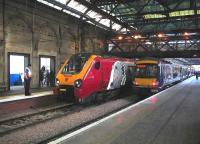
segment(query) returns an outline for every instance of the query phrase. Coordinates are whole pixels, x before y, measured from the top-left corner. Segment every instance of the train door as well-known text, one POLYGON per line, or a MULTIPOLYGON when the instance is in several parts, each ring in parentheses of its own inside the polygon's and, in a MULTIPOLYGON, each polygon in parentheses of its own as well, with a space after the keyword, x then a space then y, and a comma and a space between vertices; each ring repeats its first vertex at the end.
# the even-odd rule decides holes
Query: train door
POLYGON ((39 83, 40 87, 53 87, 55 84, 55 57, 51 56, 40 56, 39 59, 40 57, 39 72, 39 83))
POLYGON ((25 68, 29 63, 29 59, 30 59, 29 55, 24 54, 10 53, 9 52, 8 58, 8 62, 9 66, 8 67, 8 78, 9 90, 22 90, 24 87, 24 72, 25 68))
POLYGON ((113 63, 109 61, 102 61, 102 71, 103 75, 102 78, 103 76, 102 81, 102 87, 103 89, 107 89, 109 83, 112 67, 113 63))

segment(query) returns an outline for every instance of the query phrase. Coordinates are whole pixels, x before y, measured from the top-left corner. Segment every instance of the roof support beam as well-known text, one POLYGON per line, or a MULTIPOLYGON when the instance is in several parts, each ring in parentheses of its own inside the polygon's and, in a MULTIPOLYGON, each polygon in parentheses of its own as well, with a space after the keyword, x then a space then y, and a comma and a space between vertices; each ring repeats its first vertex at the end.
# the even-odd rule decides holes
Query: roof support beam
POLYGON ((163 11, 159 11, 149 12, 144 12, 146 13, 142 12, 133 14, 128 14, 116 15, 116 17, 127 17, 131 18, 132 17, 141 16, 149 14, 158 14, 167 15, 172 12, 180 11, 191 10, 196 10, 196 8, 181 8, 183 9, 172 10, 168 11, 170 10, 163 11))
POLYGON ((174 10, 176 10, 180 5, 181 4, 185 1, 181 0, 179 0, 173 9, 174 10))
POLYGON ((156 51, 149 52, 151 51, 145 52, 126 52, 122 53, 118 52, 108 53, 108 54, 117 56, 121 57, 130 58, 140 58, 147 57, 164 58, 191 58, 195 56, 193 55, 196 55, 198 56, 194 58, 200 58, 200 55, 197 55, 198 54, 200 53, 200 50, 187 50, 177 51, 179 50, 173 51, 163 51, 163 52, 158 50, 156 51))
POLYGON ((67 0, 66 3, 67 6, 71 1, 72 0, 67 0))
POLYGON ((135 0, 90 0, 91 3, 98 6, 103 6, 115 4, 125 4, 130 3, 134 1, 137 1, 135 0))
POLYGON ((171 10, 165 3, 160 0, 156 0, 158 3, 168 10, 171 10))

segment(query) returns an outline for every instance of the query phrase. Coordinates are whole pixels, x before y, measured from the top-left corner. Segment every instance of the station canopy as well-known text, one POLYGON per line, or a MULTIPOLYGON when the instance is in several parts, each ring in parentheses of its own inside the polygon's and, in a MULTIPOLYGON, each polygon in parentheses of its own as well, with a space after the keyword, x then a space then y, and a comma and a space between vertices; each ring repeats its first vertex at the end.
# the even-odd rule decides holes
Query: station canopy
POLYGON ((36 0, 42 3, 46 4, 59 10, 64 12, 91 23, 106 29, 111 29, 115 31, 126 31, 147 33, 158 32, 158 31, 167 32, 187 31, 193 34, 195 34, 199 28, 200 2, 199 0, 36 0))
MULTIPOLYGON (((113 32, 117 36, 116 39, 111 36, 112 40, 116 40, 123 42, 117 35, 122 34, 124 40, 131 38, 131 42, 138 42, 138 44, 152 52, 151 47, 160 50, 164 49, 165 51, 172 50, 180 50, 185 52, 185 50, 194 50, 195 54, 190 54, 196 57, 196 51, 198 51, 200 46, 200 0, 36 0, 39 2, 45 4, 58 10, 76 17, 81 20, 92 24, 99 27, 113 32)), ((124 51, 117 45, 120 50, 120 55, 124 51)), ((128 41, 129 45, 133 44, 128 41)), ((130 54, 131 52, 127 52, 130 54)))

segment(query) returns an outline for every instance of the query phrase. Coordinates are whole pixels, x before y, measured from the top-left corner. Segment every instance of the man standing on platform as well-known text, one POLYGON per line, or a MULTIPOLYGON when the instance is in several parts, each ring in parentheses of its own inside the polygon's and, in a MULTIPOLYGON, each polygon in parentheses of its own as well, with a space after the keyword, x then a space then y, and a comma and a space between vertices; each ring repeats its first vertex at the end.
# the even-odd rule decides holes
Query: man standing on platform
POLYGON ((27 64, 29 65, 25 68, 24 78, 24 82, 25 92, 25 96, 31 95, 30 94, 30 90, 29 92, 30 88, 30 84, 32 75, 31 70, 31 64, 27 64))

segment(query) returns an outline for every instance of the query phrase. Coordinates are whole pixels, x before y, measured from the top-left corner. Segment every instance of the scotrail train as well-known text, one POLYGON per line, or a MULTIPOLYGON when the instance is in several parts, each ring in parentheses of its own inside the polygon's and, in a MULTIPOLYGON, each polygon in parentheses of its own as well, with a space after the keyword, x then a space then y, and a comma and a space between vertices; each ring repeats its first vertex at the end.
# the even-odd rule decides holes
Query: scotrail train
POLYGON ((74 54, 69 60, 67 60, 64 64, 58 73, 56 79, 58 87, 57 86, 57 91, 59 95, 63 94, 67 97, 72 97, 80 103, 85 103, 93 101, 99 97, 103 98, 103 99, 108 97, 127 84, 132 84, 134 62, 127 59, 118 58, 114 57, 106 57, 85 53, 74 54), (110 93, 107 96, 106 93, 110 93))
POLYGON ((194 70, 193 70, 191 66, 180 65, 180 64, 170 62, 163 59, 159 59, 145 58, 147 59, 143 59, 136 61, 135 78, 133 82, 135 88, 135 92, 136 91, 140 93, 147 90, 152 92, 154 93, 158 92, 163 89, 167 86, 171 85, 171 84, 181 80, 183 80, 193 75, 194 70))

